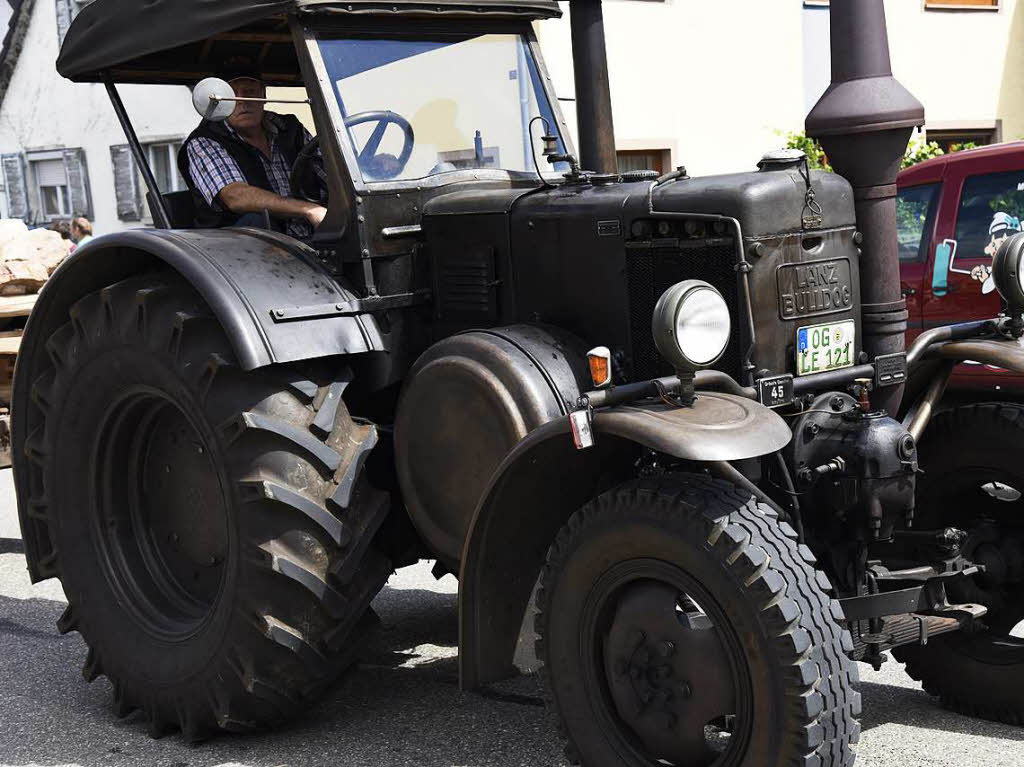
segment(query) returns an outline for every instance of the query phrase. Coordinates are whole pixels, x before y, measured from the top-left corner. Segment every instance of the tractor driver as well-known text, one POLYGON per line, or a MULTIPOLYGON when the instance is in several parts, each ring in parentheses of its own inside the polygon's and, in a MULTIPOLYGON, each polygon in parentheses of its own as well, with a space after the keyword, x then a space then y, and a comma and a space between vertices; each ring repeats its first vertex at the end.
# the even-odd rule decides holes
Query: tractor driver
MULTIPOLYGON (((178 156, 179 169, 191 192, 196 210, 196 224, 201 227, 248 226, 265 227, 264 211, 281 223, 285 233, 300 239, 309 238, 327 213, 324 205, 290 196, 290 173, 298 153, 311 138, 296 117, 266 111, 262 102, 239 101, 225 123, 203 120, 187 139, 178 156)), ((266 98, 266 87, 254 67, 236 61, 224 78, 229 82, 237 97, 266 98)), ((312 164, 322 202, 326 197, 322 161, 318 155, 312 164)))

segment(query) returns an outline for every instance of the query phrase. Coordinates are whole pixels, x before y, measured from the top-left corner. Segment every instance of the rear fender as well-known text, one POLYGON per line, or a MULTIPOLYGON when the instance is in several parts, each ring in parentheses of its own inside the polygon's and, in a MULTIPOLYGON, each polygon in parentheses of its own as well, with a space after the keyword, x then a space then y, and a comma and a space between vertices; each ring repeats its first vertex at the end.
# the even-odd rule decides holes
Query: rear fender
POLYGON ((255 229, 178 231, 160 230, 135 230, 99 237, 71 255, 53 274, 43 288, 27 324, 17 360, 12 401, 12 454, 22 532, 31 576, 34 582, 55 575, 45 562, 49 549, 45 526, 27 516, 25 505, 29 495, 27 470, 22 457, 25 440, 35 427, 29 391, 46 356, 45 342, 67 320, 70 307, 82 297, 132 275, 163 267, 175 270, 197 290, 225 330, 241 368, 250 370, 268 365, 336 355, 388 350, 385 341, 372 315, 327 317, 275 323, 273 310, 343 303, 356 297, 318 264, 314 251, 287 236, 255 229))
POLYGON ((498 467, 476 511, 462 551, 460 581, 460 683, 467 691, 515 674, 512 659, 528 601, 553 539, 572 514, 597 495, 635 476, 635 466, 644 449, 653 449, 682 459, 699 462, 739 460, 758 457, 782 449, 793 436, 780 416, 752 401, 725 394, 700 393, 694 408, 671 408, 661 405, 627 406, 594 412, 595 446, 577 451, 571 438, 568 418, 555 419, 530 433, 498 467))

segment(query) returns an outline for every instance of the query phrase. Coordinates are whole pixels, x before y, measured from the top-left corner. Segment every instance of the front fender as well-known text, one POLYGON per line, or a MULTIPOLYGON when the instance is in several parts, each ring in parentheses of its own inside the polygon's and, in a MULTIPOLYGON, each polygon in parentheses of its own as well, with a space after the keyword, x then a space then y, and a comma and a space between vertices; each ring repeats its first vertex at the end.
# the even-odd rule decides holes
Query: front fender
POLYGON ((249 370, 273 364, 343 354, 386 350, 386 343, 373 316, 338 316, 275 323, 271 310, 335 304, 352 300, 355 296, 336 281, 317 261, 313 251, 292 238, 256 229, 184 230, 130 230, 97 238, 65 260, 44 285, 24 331, 15 371, 12 402, 12 453, 22 529, 31 578, 35 581, 54 575, 46 566, 46 531, 23 511, 29 494, 22 452, 26 438, 35 426, 28 396, 45 354, 46 340, 67 321, 70 307, 82 297, 132 275, 159 268, 173 268, 197 290, 225 330, 241 368, 249 370))
POLYGON ((461 557, 459 662, 461 687, 470 690, 516 673, 511 662, 529 598, 551 543, 572 514, 592 498, 633 476, 636 461, 645 447, 683 459, 701 462, 743 460, 783 449, 793 435, 779 415, 754 402, 727 394, 700 393, 693 408, 672 408, 659 404, 632 405, 594 412, 595 446, 577 451, 571 439, 568 418, 558 418, 529 433, 498 467, 474 515, 461 557))

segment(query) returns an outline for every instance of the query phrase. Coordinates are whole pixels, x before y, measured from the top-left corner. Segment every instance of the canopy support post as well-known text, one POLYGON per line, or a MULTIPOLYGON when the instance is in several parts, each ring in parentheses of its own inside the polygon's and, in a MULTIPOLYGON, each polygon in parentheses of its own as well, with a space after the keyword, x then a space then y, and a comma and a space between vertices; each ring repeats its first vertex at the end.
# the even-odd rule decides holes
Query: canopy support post
POLYGON ((154 177, 145 152, 137 137, 115 85, 109 78, 105 78, 104 84, 118 120, 124 132, 133 156, 149 191, 150 210, 157 228, 164 229, 170 229, 170 214, 165 201, 154 177))

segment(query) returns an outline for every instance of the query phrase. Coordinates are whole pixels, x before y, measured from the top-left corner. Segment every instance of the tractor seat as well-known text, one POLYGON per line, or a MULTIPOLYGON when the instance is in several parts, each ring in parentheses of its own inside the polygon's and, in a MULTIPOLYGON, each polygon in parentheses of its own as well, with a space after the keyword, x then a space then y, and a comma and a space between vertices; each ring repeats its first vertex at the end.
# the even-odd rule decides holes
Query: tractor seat
MULTIPOLYGON (((190 191, 186 190, 162 194, 169 212, 171 228, 180 229, 190 229, 196 226, 194 202, 190 191)), ((147 201, 151 211, 155 205, 152 193, 147 192, 147 201)))

